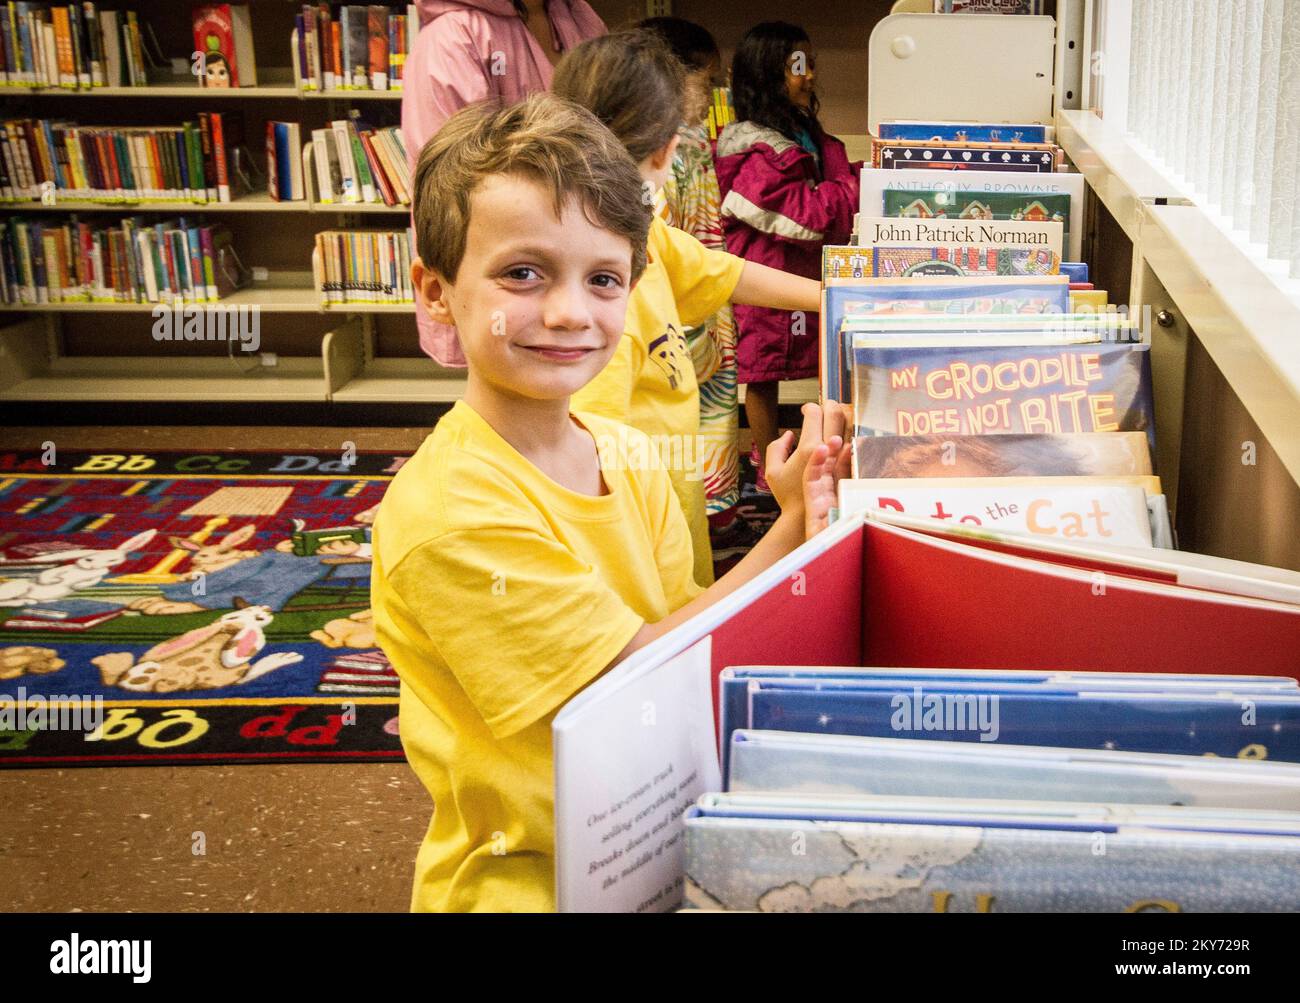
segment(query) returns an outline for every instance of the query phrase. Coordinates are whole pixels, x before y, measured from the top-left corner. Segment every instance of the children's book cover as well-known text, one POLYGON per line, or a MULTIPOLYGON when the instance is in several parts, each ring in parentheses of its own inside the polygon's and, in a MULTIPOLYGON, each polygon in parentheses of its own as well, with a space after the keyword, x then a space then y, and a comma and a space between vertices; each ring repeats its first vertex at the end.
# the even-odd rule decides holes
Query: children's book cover
POLYGON ((839 484, 839 513, 844 516, 871 508, 997 530, 1083 542, 1134 547, 1151 547, 1152 537, 1145 492, 1141 486, 1123 483, 1120 479, 1059 477, 1053 478, 930 478, 843 479, 839 484))
POLYGON ((914 141, 938 140, 949 141, 1045 143, 1048 139, 1047 127, 1041 124, 1013 123, 935 122, 895 121, 879 123, 878 136, 883 139, 914 141))
POLYGON ((721 814, 696 806, 686 814, 686 903, 695 908, 772 912, 816 912, 839 911, 905 913, 958 912, 1279 912, 1300 909, 1300 839, 1294 836, 1154 830, 1104 820, 1071 827, 908 824, 829 817, 806 819, 721 814))
POLYGON ((233 20, 230 5, 225 4, 194 7, 192 14, 193 34, 195 51, 203 54, 201 81, 203 86, 214 88, 231 88, 240 86, 235 44, 233 20))
POLYGON ((1172 805, 1300 811, 1300 765, 1207 757, 1010 745, 999 743, 976 744, 915 739, 837 736, 741 730, 731 736, 730 771, 725 778, 728 791, 1059 801, 1172 805))
POLYGON ((872 137, 872 167, 885 169, 926 168, 969 170, 1003 170, 1033 173, 1055 172, 1058 162, 1057 147, 1044 143, 990 143, 939 141, 896 141, 872 137))
POLYGON ((1083 432, 1146 431, 1153 440, 1154 429, 1149 352, 1146 344, 1082 344, 1009 347, 855 348, 851 357, 856 435, 891 435, 1036 433, 1057 434, 1083 432))
POLYGON ((1148 475, 1152 473, 1150 450, 1146 436, 1141 431, 1095 433, 1045 434, 866 436, 854 440, 854 475, 860 478, 909 478, 1101 476, 1148 475))

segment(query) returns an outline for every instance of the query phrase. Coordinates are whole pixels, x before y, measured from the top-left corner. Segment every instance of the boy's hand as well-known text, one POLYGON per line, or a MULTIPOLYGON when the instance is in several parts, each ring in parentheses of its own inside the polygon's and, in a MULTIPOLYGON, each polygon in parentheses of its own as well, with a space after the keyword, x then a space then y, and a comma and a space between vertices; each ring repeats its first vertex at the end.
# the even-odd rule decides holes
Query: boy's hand
POLYGON ((806 536, 810 536, 827 525, 829 510, 835 503, 837 482, 840 478, 848 475, 851 451, 845 440, 846 407, 836 402, 828 402, 826 407, 813 403, 802 405, 803 426, 796 446, 793 432, 787 431, 769 446, 766 469, 768 483, 783 514, 792 515, 804 514, 806 536))
POLYGON ((849 476, 851 471, 852 434, 846 434, 852 420, 851 409, 834 401, 826 401, 823 411, 823 442, 815 446, 805 469, 803 488, 804 492, 805 538, 810 538, 828 526, 830 509, 837 504, 837 487, 840 480, 849 476))

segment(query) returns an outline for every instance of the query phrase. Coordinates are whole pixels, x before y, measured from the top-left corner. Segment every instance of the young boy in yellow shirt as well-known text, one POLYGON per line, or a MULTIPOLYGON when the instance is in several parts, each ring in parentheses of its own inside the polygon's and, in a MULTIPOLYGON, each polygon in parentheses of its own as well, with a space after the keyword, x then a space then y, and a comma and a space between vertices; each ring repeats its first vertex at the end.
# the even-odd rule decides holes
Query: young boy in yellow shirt
POLYGON ((565 701, 611 666, 749 581, 824 525, 848 459, 842 410, 807 405, 798 447, 789 432, 769 450, 769 481, 783 508, 775 527, 736 568, 703 593, 693 580, 691 538, 668 476, 657 464, 636 461, 646 437, 606 418, 570 411, 570 396, 603 369, 621 339, 629 292, 643 270, 650 217, 635 164, 605 127, 583 108, 541 93, 505 110, 469 108, 451 119, 423 151, 416 171, 414 212, 419 258, 411 269, 415 287, 433 318, 456 325, 468 362, 466 392, 390 484, 373 527, 372 602, 378 639, 401 678, 400 731, 407 758, 434 800, 434 814, 417 856, 413 910, 541 911, 554 909, 552 719, 565 701))
MULTIPOLYGON (((704 587, 714 580, 703 476, 699 389, 686 331, 705 322, 729 302, 805 312, 810 333, 816 330, 816 315, 820 307, 820 283, 704 246, 700 240, 655 216, 649 234, 647 267, 629 300, 624 336, 610 364, 574 397, 574 408, 610 417, 648 433, 662 455, 687 519, 693 542, 695 578, 704 587)), ((551 91, 590 110, 612 130, 638 165, 646 194, 659 193, 670 176, 684 114, 686 71, 659 35, 645 29, 622 31, 583 42, 566 54, 557 66, 551 91)))

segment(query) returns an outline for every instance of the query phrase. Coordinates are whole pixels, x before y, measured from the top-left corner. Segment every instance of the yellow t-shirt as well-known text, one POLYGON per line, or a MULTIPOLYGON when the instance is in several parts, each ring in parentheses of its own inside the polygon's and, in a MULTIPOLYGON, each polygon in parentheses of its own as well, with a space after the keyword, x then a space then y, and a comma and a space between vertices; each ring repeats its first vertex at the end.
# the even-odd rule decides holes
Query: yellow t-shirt
MULTIPOLYGON (((554 799, 551 723, 558 708, 600 673, 645 623, 659 621, 700 592, 692 579, 689 533, 665 472, 624 461, 606 447, 600 457, 608 494, 594 498, 565 489, 532 465, 462 400, 454 406, 389 485, 373 527, 372 603, 377 639, 401 678, 399 728, 407 759, 431 795, 436 808, 417 857, 411 909, 443 911, 548 911, 554 909, 554 799)), ((596 415, 576 416, 601 445, 621 440, 635 446, 640 434, 596 415)))
POLYGON ((742 258, 706 247, 699 240, 655 217, 649 230, 647 267, 630 296, 624 334, 610 363, 571 399, 574 410, 595 413, 628 424, 650 436, 663 457, 691 531, 696 581, 704 587, 713 582, 699 427, 699 397, 694 365, 684 333, 706 321, 730 300, 745 264, 742 258))

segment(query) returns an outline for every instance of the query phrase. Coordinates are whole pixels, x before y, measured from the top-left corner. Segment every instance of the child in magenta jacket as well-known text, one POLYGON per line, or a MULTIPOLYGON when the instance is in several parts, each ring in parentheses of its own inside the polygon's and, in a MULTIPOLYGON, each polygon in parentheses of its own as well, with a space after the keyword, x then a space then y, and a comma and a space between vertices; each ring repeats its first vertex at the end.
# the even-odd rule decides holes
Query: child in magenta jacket
MULTIPOLYGON (((766 22, 753 27, 739 43, 732 64, 732 92, 737 121, 725 128, 717 142, 716 169, 723 200, 721 213, 727 248, 731 253, 774 268, 812 278, 821 278, 821 245, 848 243, 859 198, 859 164, 850 164, 842 141, 825 133, 817 117, 818 104, 814 89, 815 57, 804 29, 784 22, 766 22)), ((759 462, 778 433, 777 396, 779 381, 815 377, 818 372, 818 317, 789 311, 736 305, 738 381, 747 384, 745 407, 755 446, 750 459, 759 470, 759 491, 767 490, 759 462)))

